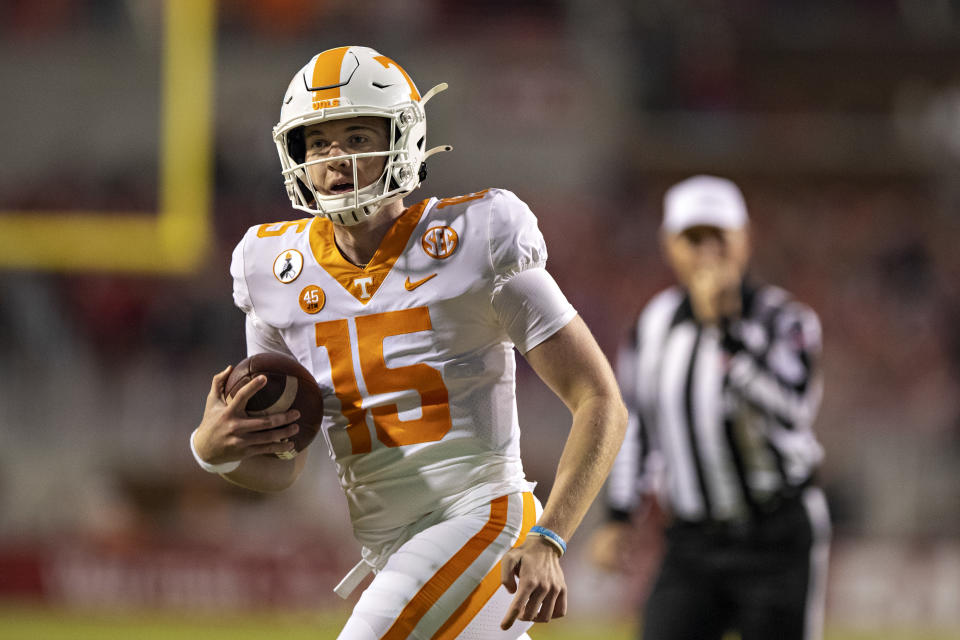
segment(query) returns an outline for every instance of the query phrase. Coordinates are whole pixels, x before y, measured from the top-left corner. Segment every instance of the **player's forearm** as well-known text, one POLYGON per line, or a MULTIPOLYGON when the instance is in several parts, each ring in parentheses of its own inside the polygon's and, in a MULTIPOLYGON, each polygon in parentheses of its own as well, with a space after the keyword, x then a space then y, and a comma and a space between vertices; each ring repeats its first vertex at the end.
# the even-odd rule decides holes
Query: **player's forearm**
POLYGON ((275 492, 283 490, 291 486, 299 475, 306 461, 306 452, 301 452, 297 457, 291 460, 282 460, 271 454, 254 456, 245 459, 235 471, 221 475, 228 481, 239 486, 259 492, 275 492))
POLYGON ((538 524, 554 531, 567 540, 573 534, 601 489, 608 474, 623 440, 627 422, 627 411, 617 392, 588 397, 574 409, 572 427, 559 462, 556 477, 551 493, 538 524))

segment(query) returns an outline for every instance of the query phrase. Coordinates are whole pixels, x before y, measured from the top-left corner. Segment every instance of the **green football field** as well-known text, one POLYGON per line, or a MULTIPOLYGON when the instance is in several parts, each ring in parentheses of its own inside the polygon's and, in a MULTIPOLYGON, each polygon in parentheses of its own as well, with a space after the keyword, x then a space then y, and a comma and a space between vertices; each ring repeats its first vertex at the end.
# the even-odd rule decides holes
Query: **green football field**
MULTIPOLYGON (((0 640, 168 640, 174 638, 201 638, 205 640, 313 640, 335 638, 347 615, 346 611, 333 613, 311 614, 307 613, 204 616, 196 614, 148 613, 98 613, 54 610, 32 607, 17 607, 1 606, 0 611, 0 640)), ((592 623, 581 620, 559 620, 546 625, 536 625, 530 635, 536 640, 634 640, 631 621, 592 623)), ((883 632, 844 632, 828 629, 825 640, 956 640, 957 632, 919 633, 901 630, 890 630, 883 632)))

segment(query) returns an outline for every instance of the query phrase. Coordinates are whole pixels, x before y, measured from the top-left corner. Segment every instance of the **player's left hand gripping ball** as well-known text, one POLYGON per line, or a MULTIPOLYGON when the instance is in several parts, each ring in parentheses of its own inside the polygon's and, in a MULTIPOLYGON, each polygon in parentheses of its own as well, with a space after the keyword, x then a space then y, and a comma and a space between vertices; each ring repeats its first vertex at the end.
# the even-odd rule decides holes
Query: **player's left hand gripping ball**
POLYGON ((267 383, 247 401, 246 410, 250 416, 264 416, 295 409, 300 412, 298 433, 292 437, 295 450, 275 455, 286 460, 293 458, 313 441, 321 425, 324 405, 322 392, 310 372, 294 359, 285 355, 273 353, 262 353, 248 357, 237 364, 231 372, 225 386, 227 397, 231 398, 246 384, 257 375, 266 375, 267 383))

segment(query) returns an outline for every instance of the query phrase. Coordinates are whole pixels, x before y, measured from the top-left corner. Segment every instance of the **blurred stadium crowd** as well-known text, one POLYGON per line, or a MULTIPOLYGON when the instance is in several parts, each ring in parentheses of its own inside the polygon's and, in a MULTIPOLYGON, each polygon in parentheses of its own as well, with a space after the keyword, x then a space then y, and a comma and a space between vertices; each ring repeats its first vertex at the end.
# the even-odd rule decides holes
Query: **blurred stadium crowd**
MULTIPOLYGON (((430 104, 430 143, 452 143, 455 152, 434 159, 421 197, 457 195, 493 185, 512 189, 537 212, 551 252, 549 268, 611 357, 643 303, 671 280, 659 257, 657 238, 662 193, 674 181, 701 171, 737 179, 746 195, 755 227, 757 277, 785 286, 820 312, 825 332, 826 395, 817 428, 828 454, 822 474, 836 522, 837 551, 882 541, 899 549, 946 548, 960 574, 960 19, 957 2, 901 0, 682 0, 590 2, 586 0, 388 1, 230 0, 218 6, 213 155, 215 245, 197 272, 185 277, 8 270, 0 274, 0 560, 10 566, 39 543, 102 544, 119 553, 178 540, 221 545, 228 536, 241 546, 279 535, 337 540, 351 551, 322 560, 318 590, 328 590, 356 554, 326 452, 313 452, 310 477, 284 496, 254 497, 205 476, 191 460, 185 440, 198 421, 211 374, 244 355, 241 314, 232 306, 228 265, 232 246, 250 224, 297 217, 286 200, 270 133, 288 77, 316 51, 346 43, 373 45, 411 69, 421 89, 446 80, 452 88, 430 104)), ((162 2, 128 0, 6 0, 0 4, 0 128, 0 211, 149 211, 157 209, 162 2)), ((568 418, 521 365, 522 415, 529 473, 545 498, 558 452, 554 433, 568 418)), ((29 570, 20 587, 40 580, 29 570)))

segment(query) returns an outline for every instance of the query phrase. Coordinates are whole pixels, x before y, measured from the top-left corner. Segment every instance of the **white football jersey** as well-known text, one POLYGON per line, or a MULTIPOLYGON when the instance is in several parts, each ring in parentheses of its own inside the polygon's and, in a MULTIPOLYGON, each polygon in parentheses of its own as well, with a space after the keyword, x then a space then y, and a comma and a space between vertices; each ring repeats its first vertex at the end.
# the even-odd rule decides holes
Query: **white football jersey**
POLYGON ((335 245, 333 224, 322 217, 253 226, 233 251, 234 302, 245 311, 258 336, 249 348, 287 351, 312 372, 326 397, 322 431, 337 469, 358 540, 377 554, 423 516, 438 509, 478 504, 506 494, 531 490, 521 466, 515 394, 514 342, 531 348, 567 324, 576 313, 565 299, 557 312, 535 317, 525 327, 526 335, 509 337, 493 305, 496 291, 516 273, 545 267, 547 251, 535 217, 526 205, 509 191, 489 189, 464 196, 424 201, 408 208, 392 227, 366 269, 345 261, 335 245))

